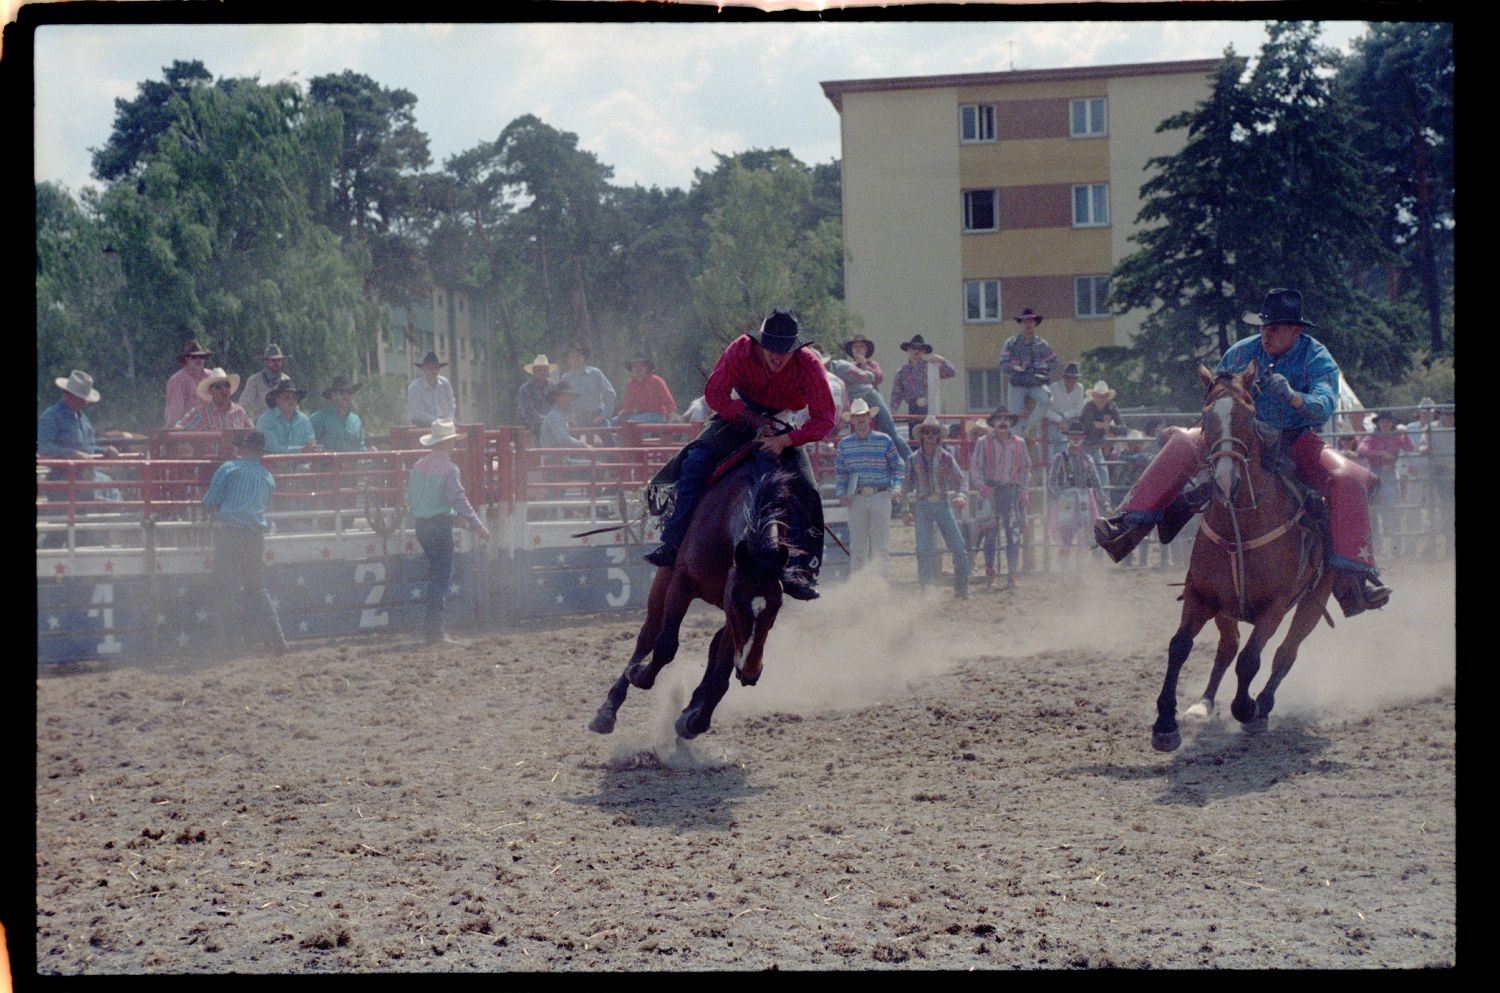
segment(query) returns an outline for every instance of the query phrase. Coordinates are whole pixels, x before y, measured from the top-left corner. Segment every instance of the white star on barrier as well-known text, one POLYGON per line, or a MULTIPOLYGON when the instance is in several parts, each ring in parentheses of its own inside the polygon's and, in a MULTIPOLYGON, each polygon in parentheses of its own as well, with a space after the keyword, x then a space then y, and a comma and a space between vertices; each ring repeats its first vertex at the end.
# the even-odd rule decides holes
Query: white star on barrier
POLYGON ((455 595, 459 593, 459 588, 458 584, 454 583, 449 586, 448 590, 449 594, 455 595))
POLYGON ((303 576, 298 576, 295 581, 297 586, 302 587, 306 587, 306 578, 303 576))
POLYGON ((156 616, 156 621, 155 623, 159 626, 165 623, 167 618, 164 614, 158 613, 156 616))
POLYGON ((299 633, 306 633, 309 628, 308 622, 304 620, 299 623, 298 627, 299 633))
POLYGON ((565 561, 565 555, 561 553, 557 554, 557 562, 562 565, 565 561))
POLYGON ((586 585, 586 575, 580 575, 578 579, 578 585, 582 586, 586 585))
POLYGON ((177 641, 180 648, 186 645, 190 639, 186 632, 181 632, 178 637, 177 641))
POLYGON ((560 604, 564 603, 564 597, 560 594, 555 597, 557 603, 560 604))
POLYGON ((207 611, 201 609, 194 614, 199 623, 205 623, 208 619, 209 615, 207 611))
POLYGON ((329 605, 333 604, 335 599, 334 595, 330 594, 325 594, 324 599, 325 604, 329 605))
POLYGON ((60 619, 55 616, 48 616, 48 628, 54 630, 60 626, 60 619))
POLYGON ((420 589, 414 587, 411 591, 411 600, 415 601, 420 599, 421 593, 420 589))

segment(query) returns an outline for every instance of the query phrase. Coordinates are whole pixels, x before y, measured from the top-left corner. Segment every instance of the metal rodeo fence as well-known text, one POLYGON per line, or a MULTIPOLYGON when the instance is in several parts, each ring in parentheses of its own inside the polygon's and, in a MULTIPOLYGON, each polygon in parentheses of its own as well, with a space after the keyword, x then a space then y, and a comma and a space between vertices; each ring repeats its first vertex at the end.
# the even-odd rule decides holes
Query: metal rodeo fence
MULTIPOLYGON (((212 585, 212 529, 200 501, 215 468, 233 453, 226 434, 161 430, 138 453, 110 459, 37 459, 37 642, 39 663, 193 653, 212 645, 229 610, 212 585)), ((482 627, 528 617, 642 609, 655 569, 641 559, 641 546, 656 543, 656 522, 643 515, 642 486, 699 428, 685 423, 587 429, 597 448, 530 448, 520 428, 459 425, 462 441, 455 455, 465 488, 494 535, 488 545, 459 529, 447 615, 456 627, 482 627)), ((423 455, 417 428, 396 428, 385 451, 268 455, 263 462, 277 479, 265 549, 267 585, 290 640, 418 629, 422 619, 426 566, 403 505, 409 467, 423 455)), ((1399 553, 1453 554, 1453 428, 1434 425, 1406 457, 1383 537, 1400 541, 1399 553)), ((1045 422, 1032 450, 1031 512, 1021 548, 1023 572, 1054 569, 1057 551, 1046 541, 1046 463, 1054 445, 1045 422)), ((846 575, 847 516, 834 495, 834 439, 808 446, 825 504, 825 525, 838 539, 825 545, 824 578, 846 575)), ((980 414, 942 417, 959 463, 967 470, 980 414)), ((1100 454, 1112 502, 1124 497, 1131 461, 1112 448, 1100 454)), ((1154 455, 1156 430, 1167 423, 1191 423, 1198 414, 1124 413, 1127 423, 1150 429, 1142 451, 1154 455)), ((1185 564, 1190 532, 1159 552, 1158 565, 1185 564)), ((1339 430, 1327 436, 1336 443, 1367 437, 1363 432, 1339 430)), ((974 521, 966 509, 959 520, 974 548, 974 521)), ((1132 561, 1145 566, 1152 557, 1145 542, 1132 561)))

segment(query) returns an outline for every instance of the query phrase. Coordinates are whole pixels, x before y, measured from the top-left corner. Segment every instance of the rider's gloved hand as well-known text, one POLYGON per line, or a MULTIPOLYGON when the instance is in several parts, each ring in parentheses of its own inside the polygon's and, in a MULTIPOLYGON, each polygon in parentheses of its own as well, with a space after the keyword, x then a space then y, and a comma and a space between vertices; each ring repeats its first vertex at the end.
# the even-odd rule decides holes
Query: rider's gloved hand
POLYGON ((1262 389, 1266 392, 1291 405, 1295 391, 1285 376, 1279 373, 1273 373, 1263 382, 1262 389))

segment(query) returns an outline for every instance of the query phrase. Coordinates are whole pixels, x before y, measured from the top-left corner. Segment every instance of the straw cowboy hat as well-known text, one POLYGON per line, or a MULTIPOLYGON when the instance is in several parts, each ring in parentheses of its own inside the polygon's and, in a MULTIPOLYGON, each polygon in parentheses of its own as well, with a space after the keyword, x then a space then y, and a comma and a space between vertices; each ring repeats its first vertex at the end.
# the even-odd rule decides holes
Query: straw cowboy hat
POLYGON ((944 430, 942 425, 935 415, 929 414, 916 428, 916 433, 919 434, 930 431, 942 436, 944 430))
POLYGON ((191 357, 198 357, 207 358, 211 357, 214 353, 201 347, 196 339, 190 339, 184 345, 177 358, 178 363, 182 365, 191 357))
POLYGON ((1113 399, 1116 395, 1116 390, 1109 388, 1107 382, 1101 379, 1095 383, 1093 387, 1087 392, 1090 397, 1102 397, 1106 402, 1113 399))
POLYGON ((1319 326, 1302 318, 1302 296, 1299 291, 1283 288, 1274 288, 1265 295, 1260 312, 1256 315, 1246 311, 1242 316, 1243 322, 1256 326, 1271 324, 1296 324, 1306 328, 1315 328, 1319 326))
POLYGON ((67 378, 55 378, 55 383, 60 389, 84 400, 88 403, 97 403, 102 397, 93 386, 93 379, 89 374, 80 370, 73 370, 67 378))
POLYGON ((263 361, 275 359, 287 359, 291 356, 283 352, 279 345, 275 343, 269 343, 262 356, 263 361))
POLYGON ((435 419, 431 424, 431 433, 422 436, 418 439, 420 444, 425 447, 433 447, 437 445, 461 437, 452 418, 435 419))
POLYGON ((352 394, 361 389, 362 383, 351 383, 344 375, 338 375, 333 379, 332 384, 322 392, 322 398, 331 399, 334 394, 342 392, 352 394))
POLYGON ((856 399, 851 402, 848 413, 851 418, 854 416, 866 416, 872 414, 872 410, 866 399, 856 399))
POLYGON ((221 367, 209 370, 207 376, 196 385, 196 392, 200 399, 206 402, 211 399, 209 391, 211 386, 217 383, 228 382, 231 396, 239 388, 240 376, 236 374, 228 373, 221 367))
POLYGON ((523 370, 529 373, 534 372, 535 367, 542 366, 547 367, 549 375, 555 374, 558 368, 558 364, 550 362, 547 354, 539 354, 529 363, 522 365, 523 370))

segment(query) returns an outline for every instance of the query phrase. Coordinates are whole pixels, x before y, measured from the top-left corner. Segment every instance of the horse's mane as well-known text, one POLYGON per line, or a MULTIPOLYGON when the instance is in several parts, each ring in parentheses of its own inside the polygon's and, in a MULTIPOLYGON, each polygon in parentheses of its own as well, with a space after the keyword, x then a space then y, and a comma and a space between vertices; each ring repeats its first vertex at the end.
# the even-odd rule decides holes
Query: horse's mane
POLYGON ((794 497, 791 486, 793 475, 784 469, 764 474, 750 490, 749 497, 741 506, 741 517, 737 540, 745 540, 752 555, 757 559, 770 560, 777 557, 781 548, 786 547, 790 554, 797 550, 783 540, 780 529, 785 526, 788 504, 794 497))

